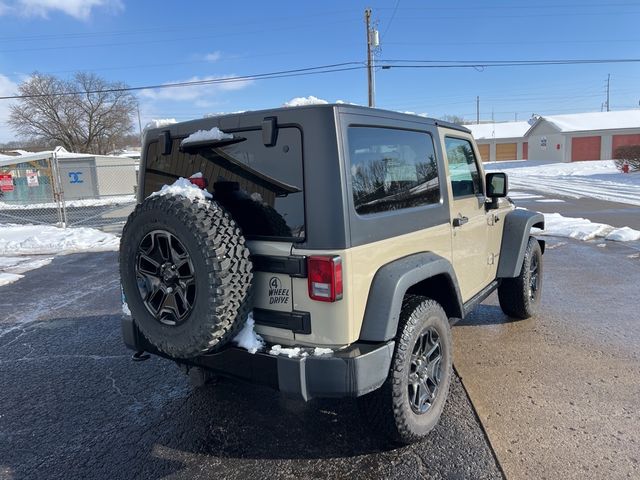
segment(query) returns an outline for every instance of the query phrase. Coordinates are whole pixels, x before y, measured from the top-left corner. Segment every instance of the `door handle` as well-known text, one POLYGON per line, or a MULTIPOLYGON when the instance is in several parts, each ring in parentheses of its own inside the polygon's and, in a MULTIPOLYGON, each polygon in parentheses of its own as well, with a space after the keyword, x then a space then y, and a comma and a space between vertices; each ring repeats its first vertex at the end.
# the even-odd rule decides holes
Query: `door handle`
POLYGON ((453 219, 453 226, 455 227, 459 227, 469 222, 469 218, 465 216, 461 216, 453 219))

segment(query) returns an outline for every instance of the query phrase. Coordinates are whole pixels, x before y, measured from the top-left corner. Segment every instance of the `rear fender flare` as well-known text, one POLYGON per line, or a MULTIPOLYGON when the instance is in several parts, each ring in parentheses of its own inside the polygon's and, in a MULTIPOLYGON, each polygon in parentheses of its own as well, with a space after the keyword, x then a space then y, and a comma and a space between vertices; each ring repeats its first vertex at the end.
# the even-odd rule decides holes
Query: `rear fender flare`
MULTIPOLYGON (((464 312, 458 282, 452 265, 448 260, 432 252, 422 252, 404 257, 384 265, 376 273, 371 284, 359 340, 377 342, 388 341, 395 338, 398 326, 403 300, 408 290, 424 281, 439 275, 447 282, 446 288, 448 305, 443 307, 450 318, 462 318, 464 312)), ((433 298, 441 302, 443 299, 433 298)))

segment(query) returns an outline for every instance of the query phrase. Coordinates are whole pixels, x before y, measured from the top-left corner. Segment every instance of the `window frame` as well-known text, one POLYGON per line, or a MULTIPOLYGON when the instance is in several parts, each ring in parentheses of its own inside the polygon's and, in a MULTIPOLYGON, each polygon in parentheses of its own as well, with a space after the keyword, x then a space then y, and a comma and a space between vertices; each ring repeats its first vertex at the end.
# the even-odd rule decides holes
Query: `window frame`
POLYGON ((372 218, 380 218, 392 215, 398 215, 398 212, 410 212, 442 206, 444 199, 441 166, 441 162, 439 162, 437 147, 432 132, 426 130, 411 128, 405 128, 394 126, 358 123, 351 123, 346 125, 345 132, 345 155, 348 161, 347 162, 348 193, 350 209, 358 218, 368 220, 372 218), (416 133, 426 135, 431 141, 438 181, 438 200, 434 202, 412 207, 368 213, 359 213, 356 208, 353 187, 353 181, 351 173, 352 162, 351 155, 351 148, 348 141, 348 136, 350 128, 361 128, 391 130, 416 133))
POLYGON ((443 140, 443 153, 446 163, 448 178, 447 180, 448 184, 447 186, 451 193, 451 197, 453 201, 461 199, 472 198, 472 197, 486 199, 486 189, 484 177, 481 173, 482 171, 478 162, 479 155, 477 155, 475 142, 471 139, 467 137, 445 133, 443 140), (471 147, 478 176, 480 187, 480 192, 459 196, 455 196, 454 194, 449 161, 446 142, 448 138, 465 141, 468 142, 471 147))

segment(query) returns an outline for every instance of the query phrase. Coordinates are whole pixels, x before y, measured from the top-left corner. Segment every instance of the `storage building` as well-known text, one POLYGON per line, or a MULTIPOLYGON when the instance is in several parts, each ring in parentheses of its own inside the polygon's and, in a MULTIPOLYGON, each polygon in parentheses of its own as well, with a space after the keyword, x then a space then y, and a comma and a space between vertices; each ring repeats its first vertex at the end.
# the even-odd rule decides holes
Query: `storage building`
POLYGON ((524 136, 531 126, 528 122, 523 121, 519 122, 486 123, 463 125, 467 128, 470 129, 477 143, 480 155, 484 162, 491 161, 502 161, 527 159, 528 156, 527 141, 524 136))

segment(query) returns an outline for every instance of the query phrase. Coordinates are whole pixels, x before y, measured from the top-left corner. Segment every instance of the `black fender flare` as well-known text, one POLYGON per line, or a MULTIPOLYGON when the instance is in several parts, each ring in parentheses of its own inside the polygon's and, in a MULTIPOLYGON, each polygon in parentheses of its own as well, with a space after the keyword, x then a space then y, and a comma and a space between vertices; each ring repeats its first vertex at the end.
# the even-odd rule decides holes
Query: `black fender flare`
POLYGON ((462 318, 464 314, 460 291, 454 269, 448 260, 432 252, 421 252, 398 259, 384 265, 376 272, 370 288, 362 326, 359 339, 363 341, 373 341, 377 342, 388 341, 395 338, 398 326, 403 300, 408 290, 421 282, 441 274, 447 282, 446 288, 448 295, 456 297, 448 299, 450 304, 448 313, 449 317, 462 318))
POLYGON ((543 214, 523 209, 516 209, 507 214, 504 220, 504 225, 497 274, 497 278, 513 278, 519 275, 528 241, 530 236, 531 228, 535 227, 544 229, 544 218, 543 214))

